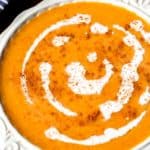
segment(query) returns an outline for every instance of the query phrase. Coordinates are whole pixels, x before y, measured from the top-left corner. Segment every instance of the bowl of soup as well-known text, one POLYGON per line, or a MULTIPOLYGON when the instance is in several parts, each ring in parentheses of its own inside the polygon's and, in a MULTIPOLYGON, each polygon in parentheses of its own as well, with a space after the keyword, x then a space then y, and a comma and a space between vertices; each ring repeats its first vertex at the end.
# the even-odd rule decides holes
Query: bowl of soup
POLYGON ((141 149, 148 149, 150 130, 150 50, 150 32, 149 1, 139 1, 135 2, 114 0, 110 1, 94 0, 56 1, 46 0, 19 15, 14 21, 0 36, 0 50, 1 54, 0 63, 0 143, 1 149, 30 149, 35 150, 39 149, 46 150, 97 150, 101 149, 106 150, 114 149, 118 150, 141 149))

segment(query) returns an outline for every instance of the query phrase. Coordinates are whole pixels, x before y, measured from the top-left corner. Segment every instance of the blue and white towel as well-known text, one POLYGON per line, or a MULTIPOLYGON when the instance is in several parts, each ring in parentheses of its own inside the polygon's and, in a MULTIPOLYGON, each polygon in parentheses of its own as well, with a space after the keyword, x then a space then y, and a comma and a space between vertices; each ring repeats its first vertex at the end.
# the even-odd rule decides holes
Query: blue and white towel
POLYGON ((5 8, 8 4, 9 0, 0 0, 0 12, 5 9, 5 8))

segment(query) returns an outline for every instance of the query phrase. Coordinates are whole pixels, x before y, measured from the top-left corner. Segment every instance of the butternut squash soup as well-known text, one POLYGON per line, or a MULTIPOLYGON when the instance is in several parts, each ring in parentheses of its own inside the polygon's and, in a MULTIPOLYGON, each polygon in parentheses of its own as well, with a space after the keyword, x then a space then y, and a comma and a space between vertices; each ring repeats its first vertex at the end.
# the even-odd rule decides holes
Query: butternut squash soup
POLYGON ((143 19, 134 13, 124 8, 109 4, 94 2, 77 2, 66 4, 44 11, 23 25, 19 29, 8 43, 1 58, 0 75, 0 83, 1 101, 5 111, 11 122, 20 133, 32 143, 44 150, 109 150, 113 148, 115 150, 129 150, 145 140, 150 136, 150 34, 150 25, 143 19))

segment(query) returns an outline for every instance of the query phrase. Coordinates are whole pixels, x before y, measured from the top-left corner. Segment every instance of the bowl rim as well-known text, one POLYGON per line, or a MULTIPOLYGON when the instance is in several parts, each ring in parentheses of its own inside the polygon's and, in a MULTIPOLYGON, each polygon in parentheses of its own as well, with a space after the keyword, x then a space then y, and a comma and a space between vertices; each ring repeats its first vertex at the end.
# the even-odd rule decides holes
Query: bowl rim
MULTIPOLYGON (((17 16, 14 20, 0 35, 0 59, 1 61, 2 54, 9 41, 22 25, 26 23, 31 19, 37 16, 44 11, 48 9, 51 9, 55 7, 65 5, 63 4, 82 2, 97 2, 115 5, 115 6, 122 7, 126 9, 135 13, 141 17, 147 22, 150 24, 150 13, 149 15, 150 8, 150 4, 148 10, 145 10, 144 5, 142 5, 141 0, 137 0, 136 2, 133 2, 133 0, 43 0, 43 1, 33 7, 30 8, 24 11, 17 16)), ((37 150, 41 149, 37 146, 36 146, 29 141, 19 133, 16 128, 15 129, 9 120, 2 106, 1 101, 0 104, 0 134, 2 131, 2 138, 9 140, 8 142, 4 143, 4 149, 7 149, 8 147, 17 148, 17 150, 23 149, 26 150, 26 149, 33 150, 37 150)), ((150 137, 132 149, 137 150, 147 148, 147 145, 150 145, 150 137)), ((0 146, 1 144, 1 136, 0 138, 0 146)))

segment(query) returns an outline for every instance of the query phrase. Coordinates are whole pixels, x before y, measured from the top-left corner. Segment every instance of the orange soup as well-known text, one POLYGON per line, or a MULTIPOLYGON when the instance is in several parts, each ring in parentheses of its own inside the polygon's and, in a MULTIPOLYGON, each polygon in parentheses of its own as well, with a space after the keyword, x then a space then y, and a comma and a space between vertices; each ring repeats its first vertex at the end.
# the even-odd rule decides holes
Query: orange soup
POLYGON ((78 2, 63 5, 45 11, 32 19, 23 25, 19 29, 8 43, 1 58, 0 75, 0 87, 1 99, 5 112, 16 129, 26 138, 32 143, 44 150, 108 150, 112 149, 119 150, 127 150, 134 147, 149 137, 150 133, 150 109, 149 105, 150 101, 150 25, 140 17, 132 12, 123 8, 109 4, 94 2, 78 2))

